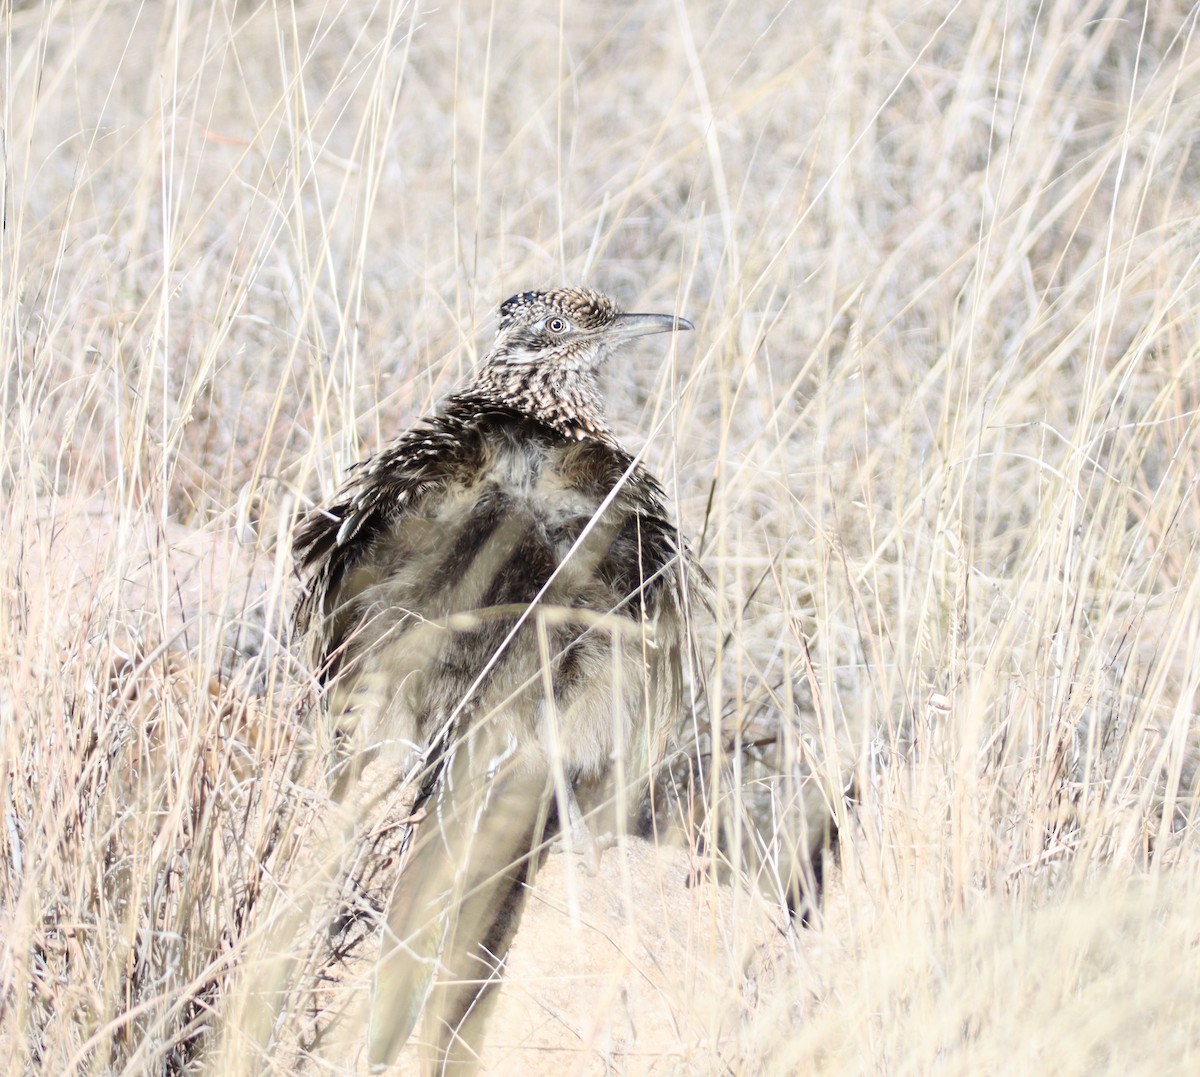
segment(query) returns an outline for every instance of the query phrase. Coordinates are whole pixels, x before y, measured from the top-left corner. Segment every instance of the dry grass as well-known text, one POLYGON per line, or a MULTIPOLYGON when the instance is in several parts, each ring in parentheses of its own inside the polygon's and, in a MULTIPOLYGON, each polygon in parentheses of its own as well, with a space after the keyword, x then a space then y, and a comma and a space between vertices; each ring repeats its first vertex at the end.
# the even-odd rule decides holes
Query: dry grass
POLYGON ((1200 1070, 1200 551, 1200 157, 1200 45, 1191 1, 722 3, 446 4, 321 0, 192 4, 52 0, 2 5, 0 315, 3 543, 0 547, 0 1054, 9 1073, 162 1072, 201 1027, 247 1072, 271 1071, 270 1005, 247 984, 275 982, 290 870, 321 810, 303 672, 287 659, 288 535, 297 509, 332 487, 346 464, 427 408, 471 367, 496 301, 530 285, 586 281, 641 309, 680 309, 698 325, 667 365, 632 360, 609 378, 614 424, 665 479, 720 594, 698 720, 721 722, 719 807, 749 806, 726 851, 738 862, 787 876, 797 797, 830 805, 843 836, 824 911, 810 928, 764 940, 765 907, 718 886, 708 908, 664 896, 653 978, 680 937, 690 940, 653 1039, 609 1031, 496 1056, 495 1071, 599 1072, 1156 1073, 1200 1070))

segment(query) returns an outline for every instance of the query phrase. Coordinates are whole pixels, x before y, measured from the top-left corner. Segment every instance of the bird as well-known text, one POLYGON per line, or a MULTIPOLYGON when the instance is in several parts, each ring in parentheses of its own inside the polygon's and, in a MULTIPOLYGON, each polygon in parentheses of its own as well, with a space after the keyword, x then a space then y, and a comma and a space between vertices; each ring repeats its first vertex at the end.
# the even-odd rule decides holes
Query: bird
POLYGON ((367 1046, 372 1066, 388 1067, 420 1023, 421 1054, 431 1072, 469 1072, 476 1067, 487 1015, 539 852, 556 836, 594 870, 601 839, 628 829, 681 721, 692 608, 707 603, 710 584, 672 518, 661 483, 620 443, 605 415, 598 372, 617 353, 645 336, 692 330, 691 322, 672 314, 628 313, 599 291, 577 286, 521 292, 500 304, 495 338, 473 379, 383 448, 354 466, 329 504, 312 510, 297 528, 292 549, 303 583, 294 628, 309 638, 309 661, 322 690, 333 736, 329 774, 334 800, 343 799, 370 774, 417 790, 405 828, 402 860, 377 911, 379 943, 371 991, 367 1046))

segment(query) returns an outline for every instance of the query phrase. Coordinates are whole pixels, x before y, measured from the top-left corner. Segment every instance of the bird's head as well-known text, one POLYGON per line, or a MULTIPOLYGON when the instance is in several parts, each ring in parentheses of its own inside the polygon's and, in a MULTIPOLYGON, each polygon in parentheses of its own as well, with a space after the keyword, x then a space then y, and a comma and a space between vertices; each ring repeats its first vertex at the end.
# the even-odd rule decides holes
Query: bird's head
POLYGON ((552 366, 564 371, 592 372, 625 343, 646 335, 692 329, 690 322, 672 315, 622 312, 611 298, 596 291, 579 288, 561 288, 552 290, 523 292, 508 299, 499 307, 499 325, 496 338, 486 360, 489 364, 552 366))
POLYGON ((621 312, 612 299, 598 292, 579 288, 524 292, 510 298, 500 305, 497 336, 475 381, 473 392, 532 416, 572 438, 597 437, 612 440, 594 372, 609 355, 638 337, 693 328, 690 322, 672 315, 621 312))

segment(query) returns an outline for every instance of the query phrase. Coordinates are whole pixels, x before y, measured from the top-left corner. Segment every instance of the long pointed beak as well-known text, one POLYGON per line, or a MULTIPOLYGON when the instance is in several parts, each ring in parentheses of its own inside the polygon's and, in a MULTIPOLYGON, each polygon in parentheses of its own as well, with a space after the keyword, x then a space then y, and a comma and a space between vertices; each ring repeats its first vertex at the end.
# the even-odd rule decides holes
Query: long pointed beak
POLYGON ((690 321, 671 315, 639 313, 623 313, 618 315, 607 331, 615 341, 623 341, 654 334, 690 330, 694 328, 690 321))

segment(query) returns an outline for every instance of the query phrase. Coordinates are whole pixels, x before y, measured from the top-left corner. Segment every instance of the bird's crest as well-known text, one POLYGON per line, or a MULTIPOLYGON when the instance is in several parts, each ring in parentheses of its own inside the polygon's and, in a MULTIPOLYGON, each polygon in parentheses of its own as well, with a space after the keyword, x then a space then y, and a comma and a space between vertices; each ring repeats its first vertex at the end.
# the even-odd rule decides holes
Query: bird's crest
POLYGON ((499 328, 503 330, 518 325, 531 325, 545 318, 557 315, 565 317, 577 329, 598 329, 612 322, 620 312, 613 300, 602 293, 585 288, 559 288, 549 290, 529 291, 517 294, 504 301, 499 307, 499 328))

